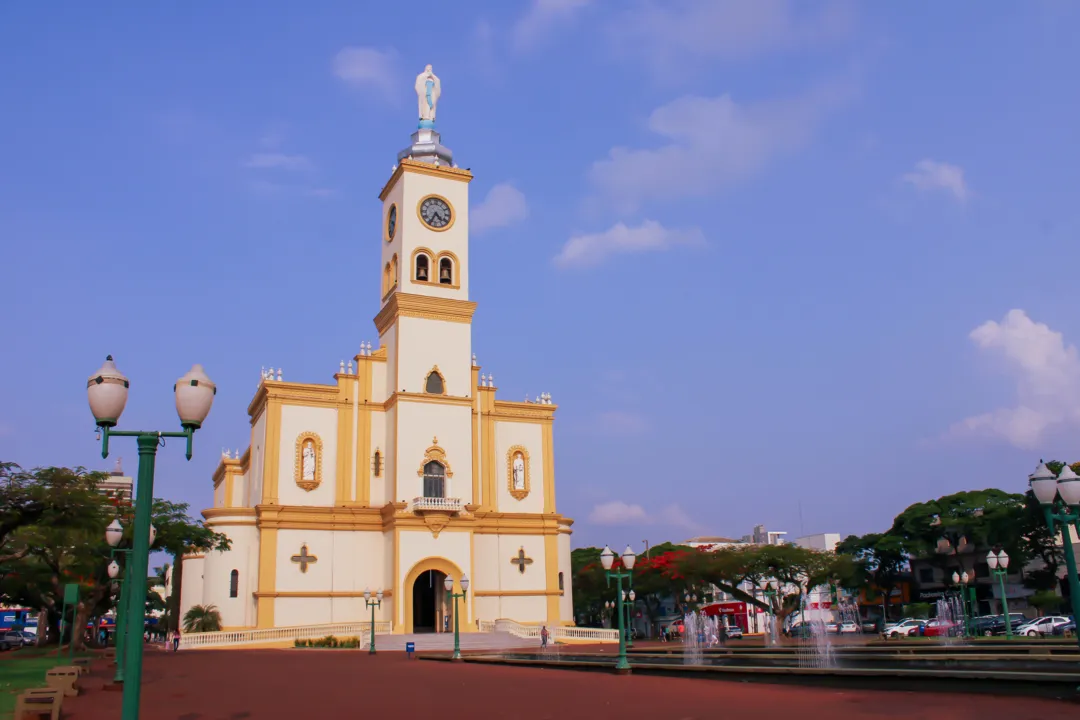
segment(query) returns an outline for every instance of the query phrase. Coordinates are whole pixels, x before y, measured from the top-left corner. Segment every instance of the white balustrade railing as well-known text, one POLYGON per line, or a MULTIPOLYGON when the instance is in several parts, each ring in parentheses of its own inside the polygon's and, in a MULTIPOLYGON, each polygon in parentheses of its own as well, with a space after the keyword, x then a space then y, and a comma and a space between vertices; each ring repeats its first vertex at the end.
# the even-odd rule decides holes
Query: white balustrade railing
MULTIPOLYGON (((199 633, 186 633, 182 635, 181 649, 219 648, 323 638, 332 635, 340 639, 351 637, 359 637, 362 645, 370 642, 371 621, 363 622, 336 623, 315 625, 199 633)), ((376 621, 375 626, 375 635, 392 633, 392 623, 388 621, 376 621)))
MULTIPOLYGON (((585 640, 597 642, 618 642, 619 632, 615 629, 556 626, 549 628, 550 637, 554 640, 564 639, 575 640, 585 640)), ((540 638, 541 625, 523 625, 512 620, 501 619, 496 621, 482 620, 478 621, 478 629, 482 632, 505 632, 520 638, 540 638)))
POLYGON ((427 510, 434 511, 459 512, 463 509, 462 499, 458 498, 426 497, 415 497, 409 505, 409 510, 414 511, 418 510, 423 511, 427 510))

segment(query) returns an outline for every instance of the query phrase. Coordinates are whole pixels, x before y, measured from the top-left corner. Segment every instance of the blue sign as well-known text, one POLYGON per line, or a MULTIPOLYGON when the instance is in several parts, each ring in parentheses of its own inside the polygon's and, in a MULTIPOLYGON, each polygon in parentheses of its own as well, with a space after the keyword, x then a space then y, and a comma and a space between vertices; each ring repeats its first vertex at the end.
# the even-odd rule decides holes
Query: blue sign
POLYGON ((415 643, 413 642, 406 642, 406 652, 412 654, 415 650, 415 643))

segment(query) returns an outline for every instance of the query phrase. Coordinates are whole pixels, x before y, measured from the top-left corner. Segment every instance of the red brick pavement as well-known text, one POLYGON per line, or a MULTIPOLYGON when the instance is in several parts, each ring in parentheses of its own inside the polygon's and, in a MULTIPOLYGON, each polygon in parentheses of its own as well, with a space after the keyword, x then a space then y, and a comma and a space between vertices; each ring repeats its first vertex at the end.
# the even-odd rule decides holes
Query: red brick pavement
MULTIPOLYGON (((363 651, 279 650, 148 652, 145 661, 141 720, 215 720, 376 717, 380 720, 429 717, 444 720, 495 718, 499 720, 637 720, 701 720, 741 716, 757 720, 897 718, 907 720, 1053 720, 1080 717, 1075 704, 1032 698, 830 689, 651 676, 619 676, 605 673, 407 660, 402 653, 384 652, 372 657, 363 651)), ((120 717, 121 693, 105 692, 100 687, 113 671, 99 660, 85 683, 87 691, 64 702, 65 720, 115 720, 120 717)))

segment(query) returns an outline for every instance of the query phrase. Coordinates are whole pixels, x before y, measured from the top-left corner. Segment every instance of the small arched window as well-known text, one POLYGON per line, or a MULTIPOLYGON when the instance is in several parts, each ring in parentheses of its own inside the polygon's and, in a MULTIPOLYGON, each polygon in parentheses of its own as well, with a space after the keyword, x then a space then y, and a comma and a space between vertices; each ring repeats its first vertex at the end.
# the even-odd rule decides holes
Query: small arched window
POLYGON ((446 473, 445 468, 442 464, 436 461, 431 461, 424 465, 424 473, 423 477, 424 485, 424 497, 440 498, 445 496, 445 477, 446 473))
POLYGON ((436 370, 432 370, 427 377, 425 385, 425 392, 431 394, 445 394, 445 385, 444 380, 440 373, 436 370))
POLYGON ((229 597, 234 598, 238 597, 238 588, 239 574, 237 569, 233 569, 230 574, 230 586, 229 597))
POLYGON ((563 592, 564 589, 564 579, 563 572, 558 572, 558 589, 563 592))
POLYGON ((382 464, 382 459, 381 452, 377 450, 374 454, 373 461, 373 475, 377 478, 381 476, 382 464))
POLYGON ((439 284, 452 285, 453 283, 453 261, 448 258, 444 257, 439 260, 439 284))
POLYGON ((428 282, 430 278, 430 261, 427 255, 423 254, 416 255, 414 275, 416 281, 423 282, 428 282))

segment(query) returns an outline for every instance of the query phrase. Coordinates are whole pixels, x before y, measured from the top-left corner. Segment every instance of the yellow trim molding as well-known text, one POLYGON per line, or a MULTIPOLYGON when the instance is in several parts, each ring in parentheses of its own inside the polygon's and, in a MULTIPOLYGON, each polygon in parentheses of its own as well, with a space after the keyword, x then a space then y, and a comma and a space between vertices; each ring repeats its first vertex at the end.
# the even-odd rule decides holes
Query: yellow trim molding
POLYGON ((554 592, 546 590, 500 590, 488 591, 480 590, 473 593, 478 597, 528 597, 561 596, 565 593, 558 591, 554 592))
POLYGON ((531 487, 531 482, 530 459, 528 450, 524 446, 518 445, 514 445, 507 450, 507 487, 510 495, 517 500, 522 500, 529 495, 531 487), (519 456, 522 458, 524 469, 524 486, 522 489, 516 488, 514 481, 514 459, 519 456))
MULTIPOLYGON (((477 305, 475 302, 442 297, 397 292, 391 295, 373 321, 380 336, 400 317, 411 317, 427 319, 443 320, 453 322, 470 323, 477 305)), ((544 405, 538 407, 551 408, 555 406, 544 405)))
POLYGON ((295 445, 295 479, 296 485, 308 492, 318 487, 322 481, 323 442, 318 434, 310 431, 301 433, 297 437, 295 445), (315 454, 315 471, 313 480, 303 480, 303 448, 310 443, 313 447, 315 454))
POLYGON ((465 169, 449 167, 442 165, 438 166, 428 163, 406 159, 402 159, 380 192, 379 197, 380 201, 384 201, 393 187, 401 176, 406 172, 460 181, 467 183, 473 179, 472 173, 465 169))
MULTIPOLYGON (((339 598, 351 598, 364 597, 364 591, 275 591, 271 592, 257 592, 253 593, 256 598, 339 598)), ((392 590, 383 590, 383 596, 388 597, 393 595, 392 590)))

